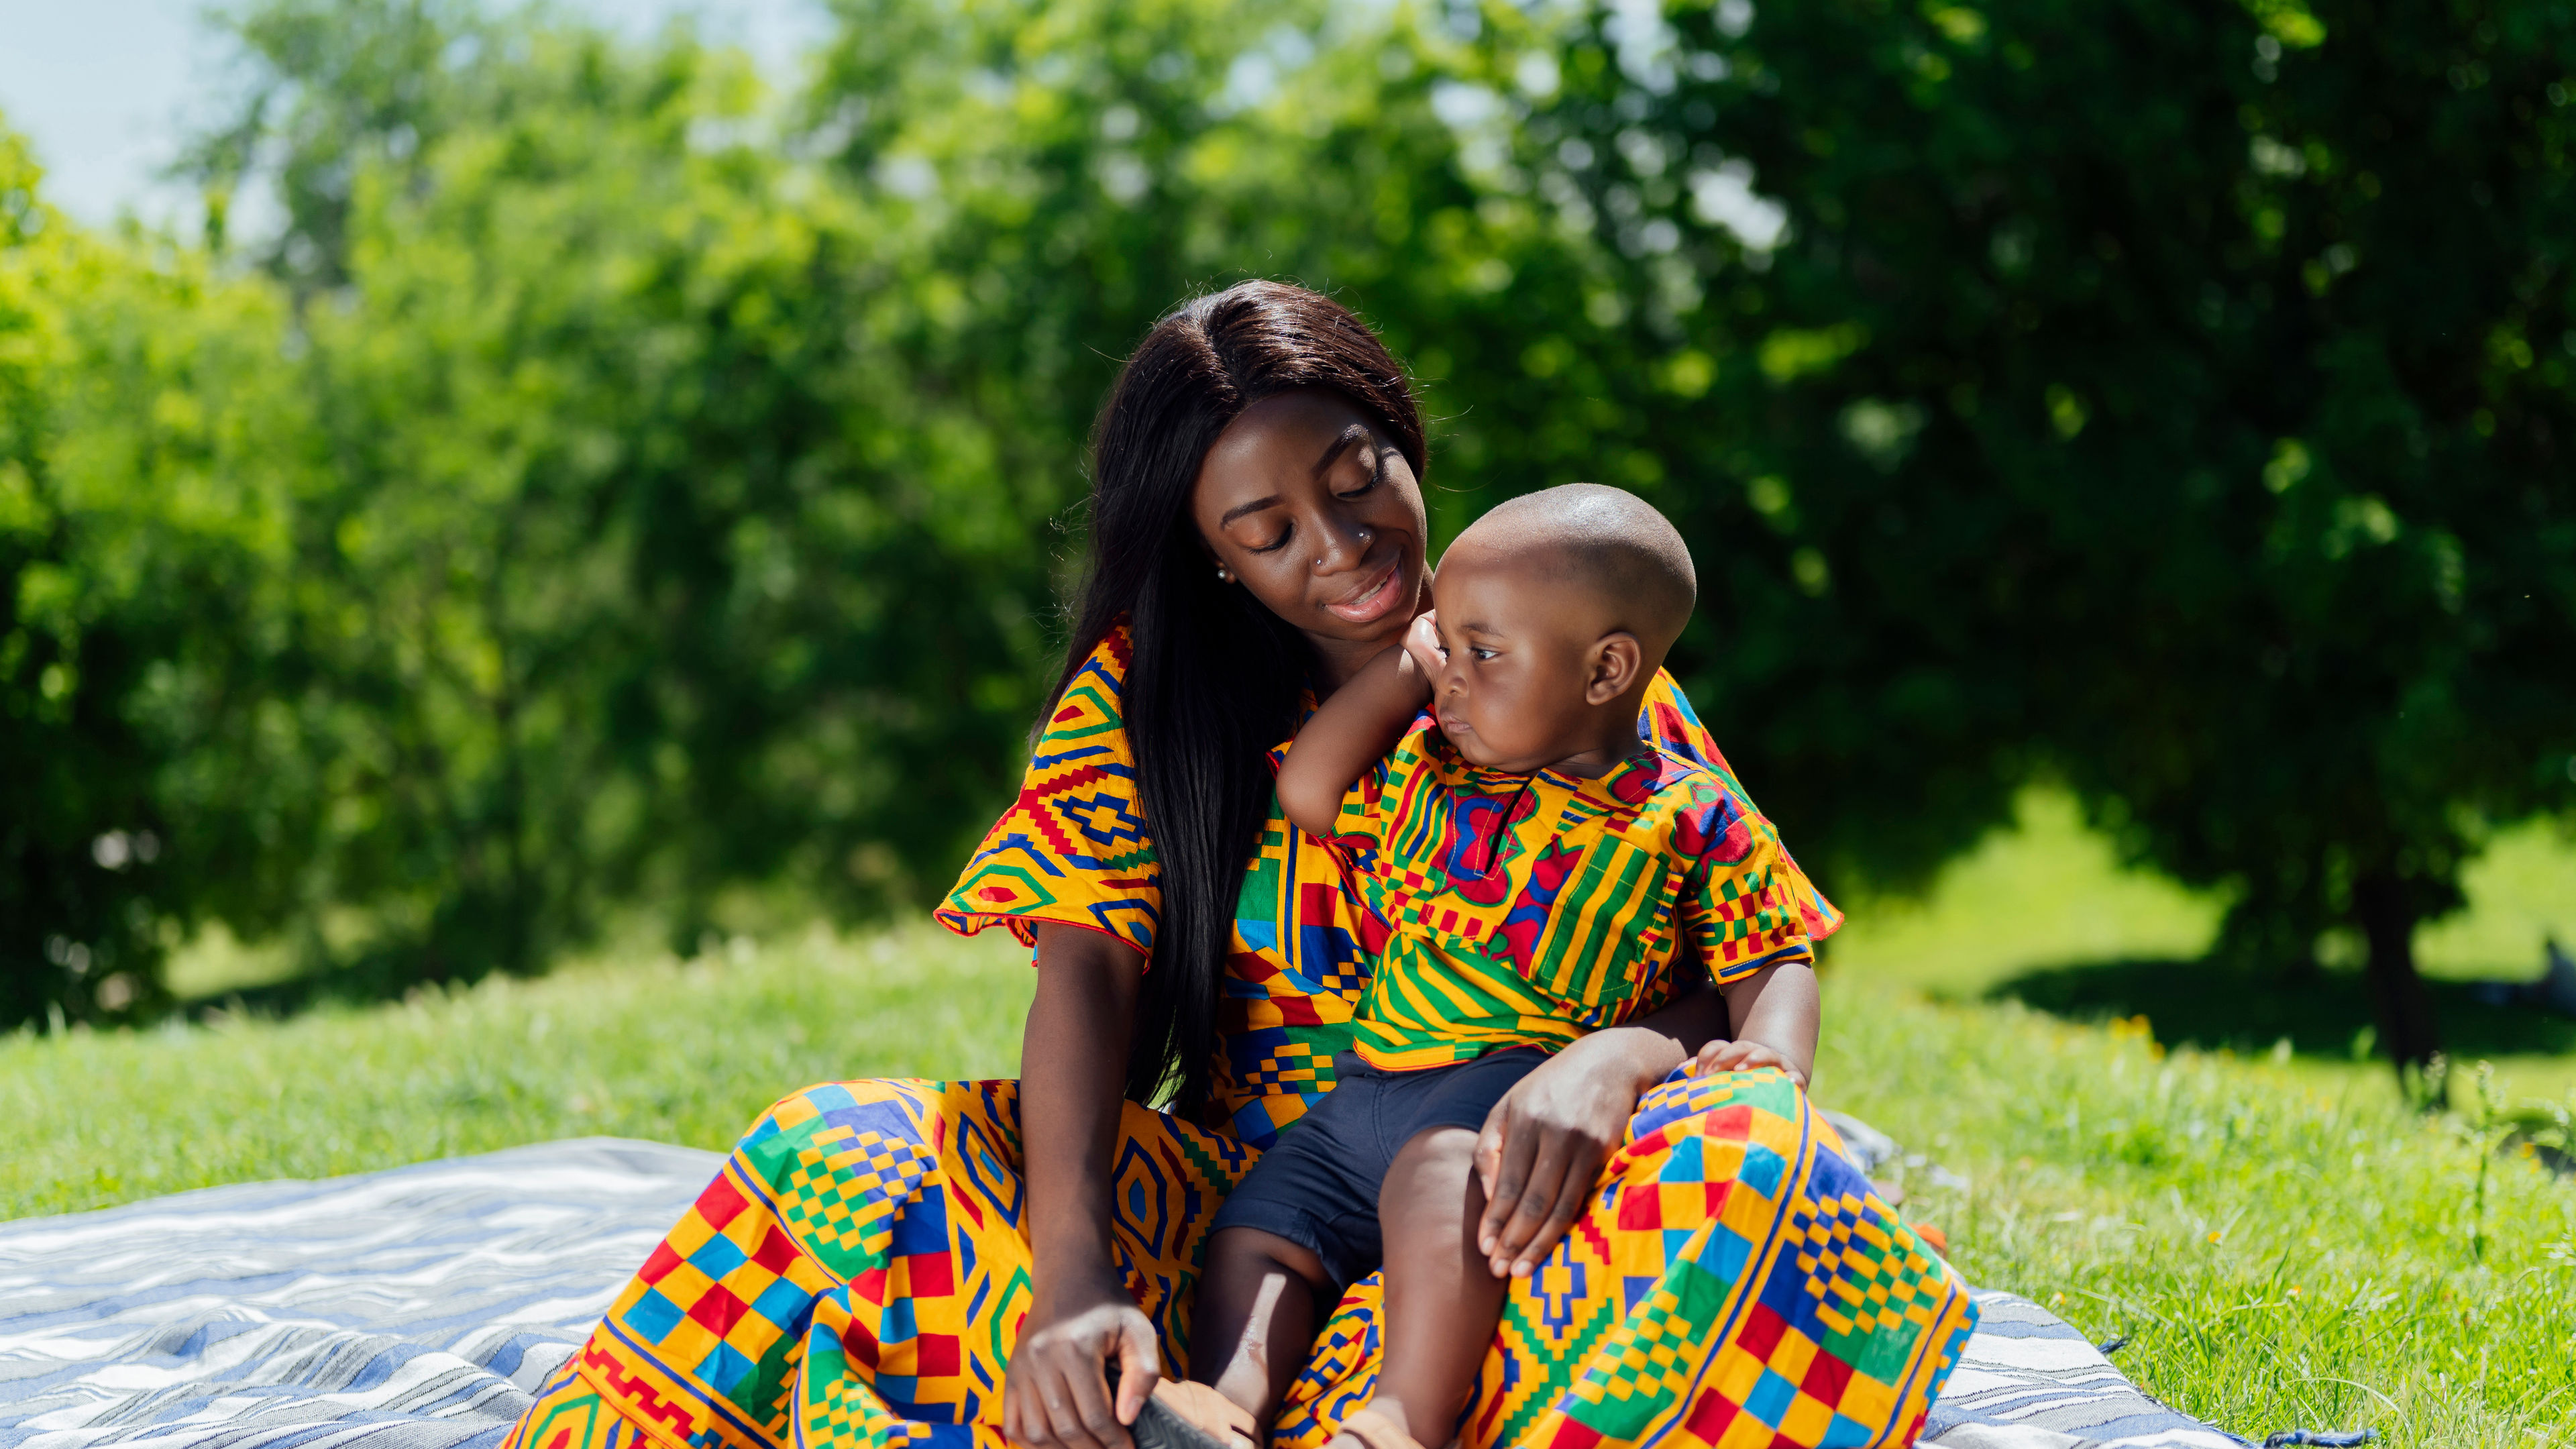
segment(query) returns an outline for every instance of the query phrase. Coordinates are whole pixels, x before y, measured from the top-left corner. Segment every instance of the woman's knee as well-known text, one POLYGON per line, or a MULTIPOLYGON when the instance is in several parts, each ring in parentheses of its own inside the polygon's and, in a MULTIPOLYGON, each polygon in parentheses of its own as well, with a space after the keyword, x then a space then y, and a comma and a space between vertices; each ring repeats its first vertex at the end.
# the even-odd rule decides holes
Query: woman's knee
POLYGON ((766 1128, 790 1128, 832 1111, 879 1103, 893 1103, 917 1107, 936 1102, 943 1084, 896 1079, 815 1082, 788 1093, 769 1104, 755 1120, 744 1140, 763 1135, 766 1128))

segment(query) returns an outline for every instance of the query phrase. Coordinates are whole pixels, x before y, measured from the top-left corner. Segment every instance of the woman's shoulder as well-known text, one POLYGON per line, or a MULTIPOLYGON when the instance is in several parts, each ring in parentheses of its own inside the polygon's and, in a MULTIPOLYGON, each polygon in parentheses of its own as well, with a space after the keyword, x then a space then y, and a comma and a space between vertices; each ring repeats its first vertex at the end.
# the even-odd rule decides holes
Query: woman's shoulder
POLYGON ((1132 635, 1127 621, 1122 617, 1068 674, 1043 733, 1048 741, 1092 738, 1124 728, 1121 700, 1125 678, 1133 659, 1132 635))
POLYGON ((1122 614, 1089 652, 1077 672, 1077 676, 1093 676, 1115 688, 1121 686, 1132 664, 1134 650, 1131 623, 1122 614))

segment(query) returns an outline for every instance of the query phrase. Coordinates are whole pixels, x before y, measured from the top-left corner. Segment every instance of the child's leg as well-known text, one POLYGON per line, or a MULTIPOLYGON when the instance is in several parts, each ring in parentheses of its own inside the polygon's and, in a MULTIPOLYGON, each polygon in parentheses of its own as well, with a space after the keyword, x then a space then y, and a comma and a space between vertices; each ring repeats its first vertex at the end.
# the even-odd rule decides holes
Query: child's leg
POLYGON ((1336 1290, 1316 1253, 1272 1232, 1240 1226, 1220 1228, 1210 1239, 1196 1301, 1191 1334, 1191 1376, 1254 1415, 1264 1438, 1286 1389, 1306 1363, 1320 1314, 1318 1299, 1336 1290))
POLYGON ((1476 1247, 1474 1229, 1483 1214, 1484 1198, 1471 1163, 1477 1132, 1449 1125, 1419 1132, 1399 1151, 1384 1181, 1379 1204, 1385 1268, 1384 1355, 1369 1408, 1420 1443, 1435 1449, 1450 1442, 1477 1372, 1491 1346, 1506 1290, 1476 1247))

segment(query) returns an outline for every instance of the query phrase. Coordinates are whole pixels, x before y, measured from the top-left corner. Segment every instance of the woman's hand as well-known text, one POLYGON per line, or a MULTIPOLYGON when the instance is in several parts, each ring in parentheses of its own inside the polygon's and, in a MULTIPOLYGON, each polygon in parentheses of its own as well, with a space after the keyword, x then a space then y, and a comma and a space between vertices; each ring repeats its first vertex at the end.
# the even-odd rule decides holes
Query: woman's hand
POLYGON ((1623 1142, 1640 1094, 1682 1062, 1682 1047, 1669 1036, 1638 1026, 1595 1032, 1562 1049, 1514 1087, 1490 1112, 1476 1145, 1475 1164, 1487 1200, 1477 1239, 1496 1276, 1528 1276, 1572 1226, 1591 1196, 1606 1158, 1623 1142))
POLYGON ((1028 1449, 1129 1449, 1129 1428, 1161 1374, 1152 1323, 1117 1282, 1064 1286, 1031 1306, 1004 1375, 1002 1429, 1008 1442, 1028 1449), (1105 1365, 1114 1358, 1121 1370, 1113 1398, 1106 1381, 1105 1365))

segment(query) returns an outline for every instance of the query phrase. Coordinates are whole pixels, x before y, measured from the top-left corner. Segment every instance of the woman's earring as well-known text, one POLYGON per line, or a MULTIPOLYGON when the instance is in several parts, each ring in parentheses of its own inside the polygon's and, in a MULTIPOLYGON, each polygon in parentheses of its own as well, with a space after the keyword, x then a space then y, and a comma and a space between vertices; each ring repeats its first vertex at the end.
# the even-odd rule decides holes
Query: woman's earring
POLYGON ((1233 577, 1229 569, 1221 564, 1216 567, 1217 577, 1223 582, 1232 582, 1233 577))

